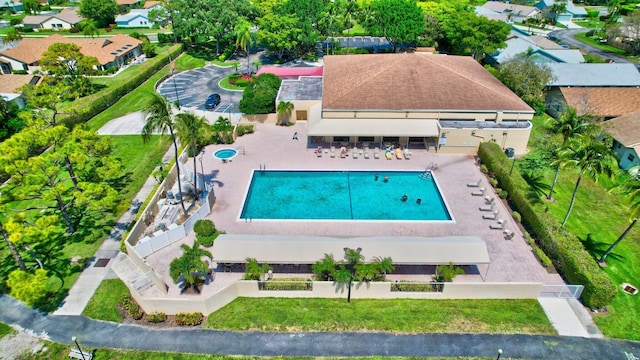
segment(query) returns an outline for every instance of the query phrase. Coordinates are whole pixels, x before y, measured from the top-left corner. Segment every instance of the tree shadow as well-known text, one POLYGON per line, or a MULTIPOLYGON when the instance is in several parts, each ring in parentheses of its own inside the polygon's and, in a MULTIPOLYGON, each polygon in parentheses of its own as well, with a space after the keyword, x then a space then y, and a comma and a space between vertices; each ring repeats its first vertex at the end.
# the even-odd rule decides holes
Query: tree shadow
MULTIPOLYGON (((597 260, 604 254, 606 250, 611 244, 595 240, 590 232, 585 238, 578 237, 582 243, 585 249, 590 253, 593 258, 597 260)), ((613 252, 607 256, 616 260, 621 261, 626 258, 613 252)))

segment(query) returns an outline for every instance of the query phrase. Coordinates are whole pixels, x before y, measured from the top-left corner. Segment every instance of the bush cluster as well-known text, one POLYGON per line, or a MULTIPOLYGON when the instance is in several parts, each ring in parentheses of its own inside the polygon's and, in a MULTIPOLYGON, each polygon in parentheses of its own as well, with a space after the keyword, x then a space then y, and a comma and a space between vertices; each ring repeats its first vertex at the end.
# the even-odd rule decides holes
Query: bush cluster
POLYGON ((617 289, 611 280, 586 250, 578 238, 564 229, 558 220, 545 210, 544 205, 531 203, 527 196, 528 183, 517 172, 510 175, 510 163, 506 156, 497 144, 490 142, 483 142, 479 148, 478 155, 482 161, 498 180, 501 187, 507 191, 511 206, 521 215, 523 224, 535 238, 537 243, 551 260, 555 267, 569 283, 585 285, 582 297, 584 304, 592 308, 599 308, 609 304, 617 293, 617 289))
POLYGON ((144 314, 143 310, 140 307, 130 296, 129 294, 122 294, 116 303, 123 308, 132 319, 138 320, 142 318, 144 314))
POLYGON ((137 87, 168 63, 170 58, 174 58, 182 52, 182 46, 178 46, 168 54, 163 56, 158 56, 147 61, 141 66, 144 70, 133 74, 128 78, 120 82, 114 84, 98 92, 75 101, 67 108, 60 112, 59 119, 66 125, 71 127, 77 124, 85 122, 115 103, 123 96, 137 87))
POLYGON ((240 111, 246 114, 266 114, 275 112, 275 99, 279 90, 281 82, 281 79, 273 74, 265 73, 256 77, 245 89, 243 93, 243 96, 239 104, 240 111))
POLYGON ((442 292, 445 284, 439 283, 426 283, 396 282, 391 284, 391 292, 442 292))
POLYGON ((236 132, 237 136, 242 136, 245 134, 249 134, 254 132, 254 126, 252 125, 238 125, 236 128, 236 132))
POLYGON ((313 283, 311 280, 300 278, 279 278, 275 279, 271 279, 265 282, 261 289, 269 291, 309 291, 313 290, 313 283))
POLYGON ((198 312, 192 313, 179 313, 175 315, 175 324, 182 326, 196 326, 201 324, 204 318, 202 313, 198 312))
POLYGON ((212 246, 215 239, 219 234, 214 224, 211 220, 206 219, 202 219, 195 222, 193 230, 196 234, 196 238, 203 246, 208 247, 212 246))
POLYGON ((146 315, 146 320, 151 323, 160 323, 166 321, 167 317, 167 315, 163 312, 154 312, 146 315))

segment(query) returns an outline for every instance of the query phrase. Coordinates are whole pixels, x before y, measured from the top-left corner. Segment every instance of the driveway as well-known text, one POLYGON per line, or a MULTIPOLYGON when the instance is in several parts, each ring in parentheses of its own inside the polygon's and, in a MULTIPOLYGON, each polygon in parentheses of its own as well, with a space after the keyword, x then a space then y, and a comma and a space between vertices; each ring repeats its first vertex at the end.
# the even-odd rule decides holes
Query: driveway
POLYGON ((224 68, 212 65, 209 65, 204 67, 179 73, 167 79, 157 89, 158 93, 165 97, 172 102, 177 101, 181 107, 186 107, 202 111, 207 111, 225 113, 231 112, 238 113, 238 104, 242 97, 242 91, 231 91, 220 88, 217 84, 220 80, 234 71, 234 67, 228 67, 224 68), (221 95, 221 103, 217 108, 209 110, 204 109, 204 103, 207 97, 215 92, 221 95))
POLYGON ((580 29, 557 30, 549 33, 550 36, 554 36, 562 41, 562 43, 566 44, 574 48, 580 49, 589 54, 594 54, 602 57, 605 59, 612 59, 616 62, 625 63, 631 62, 627 59, 611 53, 607 51, 602 50, 593 46, 582 42, 576 39, 575 36, 576 34, 586 32, 590 30, 587 28, 582 28, 580 29))

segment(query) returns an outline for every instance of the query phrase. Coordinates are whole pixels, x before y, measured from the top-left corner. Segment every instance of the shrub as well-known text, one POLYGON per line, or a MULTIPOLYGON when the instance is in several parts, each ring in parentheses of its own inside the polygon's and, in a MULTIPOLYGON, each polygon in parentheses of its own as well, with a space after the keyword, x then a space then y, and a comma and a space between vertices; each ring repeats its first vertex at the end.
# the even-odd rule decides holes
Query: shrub
POLYGON ((241 136, 245 134, 250 134, 254 132, 254 126, 252 125, 238 125, 236 128, 236 134, 237 136, 241 136))
POLYGON ((594 308, 599 308, 610 303, 617 292, 617 288, 583 246, 579 239, 562 227, 557 219, 547 212, 546 213, 543 204, 531 203, 528 199, 529 186, 519 173, 510 174, 510 162, 497 144, 489 142, 480 144, 478 155, 497 177, 500 183, 508 192, 510 202, 513 208, 521 214, 523 226, 536 238, 538 244, 550 259, 555 267, 569 283, 585 285, 582 298, 585 305, 594 308))
POLYGON ((513 214, 513 216, 516 222, 520 223, 521 221, 521 215, 516 211, 514 211, 513 214))
POLYGON ((162 44, 165 43, 172 43, 174 39, 174 38, 172 33, 159 33, 157 34, 158 40, 158 42, 162 44))
POLYGON ((498 186, 498 180, 494 178, 490 178, 489 181, 491 185, 495 188, 498 186))
POLYGON ((219 56, 218 59, 221 62, 223 62, 228 58, 223 54, 219 56))
POLYGON ((278 278, 276 279, 271 279, 265 282, 261 289, 261 290, 272 291, 309 291, 313 290, 313 282, 302 278, 293 278, 289 279, 285 278, 278 278))
POLYGON ((29 73, 25 70, 14 70, 13 69, 12 74, 25 75, 29 73))
POLYGON ((196 221, 194 225, 193 230, 197 235, 203 235, 207 236, 212 235, 216 233, 216 229, 214 223, 210 220, 206 219, 202 220, 203 219, 196 221))
POLYGON ((146 57, 148 58, 152 58, 156 56, 157 54, 157 46, 147 41, 142 44, 142 50, 146 57))
POLYGON ((245 79, 238 79, 235 85, 239 87, 247 87, 249 84, 249 80, 245 79))
POLYGON ((405 281, 401 282, 397 282, 391 283, 391 291, 394 292, 440 292, 443 290, 444 284, 436 283, 428 283, 418 282, 414 283, 405 281))
POLYGON ((540 261, 542 265, 546 268, 552 265, 552 261, 551 260, 544 252, 544 251, 537 246, 533 245, 533 249, 536 256, 540 261))
POLYGON ((499 188, 497 188, 496 191, 498 195, 501 199, 506 199, 508 196, 508 192, 506 190, 499 188))
POLYGON ((69 31, 71 33, 79 33, 80 31, 80 29, 76 26, 74 26, 70 28, 69 31))
POLYGON ((138 320, 143 317, 144 313, 140 307, 130 296, 130 294, 124 294, 120 296, 117 302, 118 305, 122 307, 131 318, 138 320))
POLYGON ((228 76, 229 83, 233 85, 236 85, 236 83, 242 76, 242 74, 238 73, 233 73, 228 76))
POLYGON ((196 326, 201 324, 203 320, 203 314, 199 312, 192 313, 179 313, 175 315, 175 324, 182 326, 196 326))
POLYGON ((160 323, 166 321, 167 317, 167 315, 163 312, 152 312, 154 313, 147 314, 146 319, 148 322, 153 323, 160 323))
POLYGON ((20 24, 22 21, 22 19, 16 18, 11 18, 10 21, 10 25, 13 26, 20 24))
POLYGON ((281 82, 280 78, 273 74, 264 73, 260 75, 253 80, 250 85, 245 88, 242 99, 239 104, 240 111, 246 114, 266 114, 275 112, 275 101, 281 82))

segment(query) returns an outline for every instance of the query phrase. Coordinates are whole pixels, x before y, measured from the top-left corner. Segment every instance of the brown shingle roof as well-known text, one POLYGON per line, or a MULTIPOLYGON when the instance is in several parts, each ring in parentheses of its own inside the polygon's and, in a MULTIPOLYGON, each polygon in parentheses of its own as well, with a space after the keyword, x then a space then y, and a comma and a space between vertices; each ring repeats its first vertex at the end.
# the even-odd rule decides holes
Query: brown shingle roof
POLYGON ((632 147, 640 143, 640 110, 605 122, 604 121, 601 125, 604 131, 608 132, 611 136, 626 147, 632 147))
POLYGON ((116 0, 117 5, 132 5, 136 4, 140 2, 140 0, 116 0))
POLYGON ((367 109, 390 110, 461 110, 492 111, 501 110, 534 112, 530 107, 471 57, 409 53, 403 54, 377 54, 324 56, 323 109, 347 109, 352 110, 367 109))
POLYGON ((148 9, 156 5, 162 5, 162 2, 160 1, 146 1, 143 7, 144 9, 148 9))
POLYGON ((36 83, 40 80, 40 76, 27 75, 23 75, 10 74, 6 75, 0 75, 0 93, 20 93, 19 88, 23 86, 32 82, 36 83))
POLYGON ((95 56, 102 65, 106 64, 114 60, 115 57, 120 55, 137 46, 142 42, 127 35, 119 34, 109 38, 69 38, 56 34, 45 38, 26 38, 22 40, 19 45, 0 54, 22 62, 28 64, 32 64, 38 61, 46 50, 54 43, 73 43, 77 45, 81 48, 81 53, 87 56, 95 56), (117 55, 111 54, 116 51, 117 55), (117 50, 123 50, 118 53, 117 50))
POLYGON ((45 14, 30 16, 25 16, 21 23, 28 25, 39 25, 51 18, 54 17, 64 21, 72 25, 74 25, 82 21, 83 17, 77 12, 78 8, 64 8, 58 13, 53 13, 45 14))
POLYGON ((560 89, 565 100, 568 105, 577 109, 580 113, 589 114, 610 118, 621 116, 640 110, 640 88, 634 87, 561 87, 560 89))

